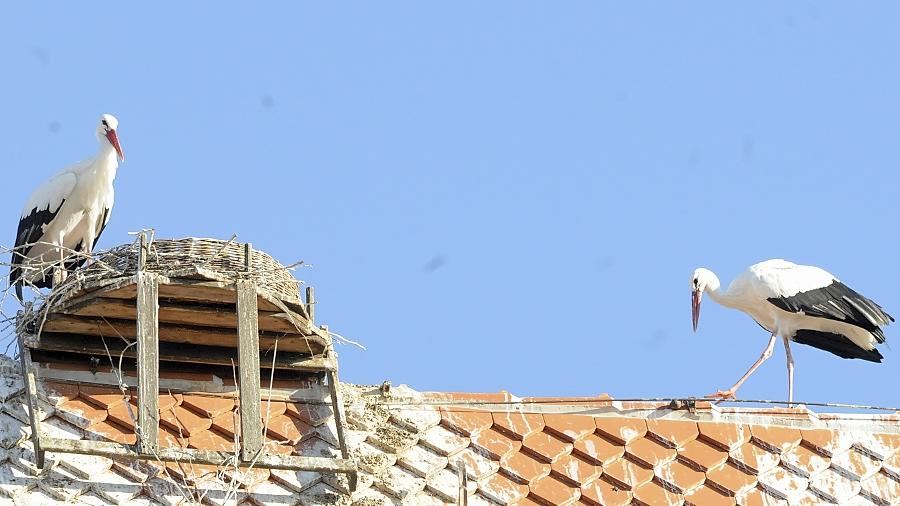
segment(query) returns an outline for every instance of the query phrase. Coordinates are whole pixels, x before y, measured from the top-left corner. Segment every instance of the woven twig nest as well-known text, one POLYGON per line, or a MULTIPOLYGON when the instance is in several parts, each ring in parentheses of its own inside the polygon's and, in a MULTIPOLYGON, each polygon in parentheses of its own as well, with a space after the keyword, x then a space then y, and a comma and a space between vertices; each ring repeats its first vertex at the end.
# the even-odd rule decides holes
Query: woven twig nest
MULTIPOLYGON (((225 277, 249 276, 255 279, 259 287, 288 302, 299 303, 299 281, 295 279, 289 270, 266 253, 256 250, 252 252, 249 273, 245 266, 244 245, 237 242, 203 238, 185 238, 170 240, 155 240, 151 243, 145 267, 147 271, 173 277, 187 271, 201 269, 207 272, 219 273, 225 277)), ((138 271, 139 243, 133 243, 116 247, 100 255, 96 262, 80 271, 81 276, 86 279, 99 279, 115 277, 119 275, 132 275, 138 271)))

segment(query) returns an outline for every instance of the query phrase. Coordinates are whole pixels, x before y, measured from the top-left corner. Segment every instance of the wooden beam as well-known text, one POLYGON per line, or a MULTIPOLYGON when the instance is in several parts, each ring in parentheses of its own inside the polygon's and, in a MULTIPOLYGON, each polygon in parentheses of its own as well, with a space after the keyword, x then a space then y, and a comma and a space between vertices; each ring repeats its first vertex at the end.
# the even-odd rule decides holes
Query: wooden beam
MULTIPOLYGON (((159 361, 168 362, 181 362, 214 365, 230 366, 240 360, 236 349, 232 348, 175 343, 160 342, 158 352, 159 361)), ((106 357, 106 351, 100 339, 86 339, 82 336, 50 333, 45 333, 39 338, 32 336, 26 336, 24 346, 35 349, 35 357, 41 356, 37 353, 41 350, 82 354, 106 357)), ((335 368, 334 363, 330 358, 312 357, 306 353, 284 352, 279 349, 275 364, 275 369, 309 372, 321 372, 335 368)), ((133 346, 125 350, 126 344, 119 338, 107 338, 106 343, 113 358, 122 354, 127 358, 136 358, 137 354, 133 346)), ((261 367, 269 368, 272 361, 266 350, 259 351, 261 367)))
POLYGON ((309 321, 311 325, 314 325, 315 315, 315 299, 314 288, 310 286, 306 286, 306 310, 309 317, 309 321))
MULTIPOLYGON (((140 429, 140 442, 142 451, 149 451, 158 446, 159 403, 158 395, 159 363, 158 280, 156 274, 139 271, 137 275, 138 286, 136 315, 138 387, 138 425, 140 429)), ((144 249, 143 240, 145 236, 142 233, 142 252, 144 249)))
MULTIPOLYGON (((237 329, 237 319, 234 305, 218 305, 200 304, 185 305, 172 300, 159 302, 159 322, 205 327, 237 329)), ((53 310, 71 315, 120 319, 133 319, 135 315, 135 303, 131 300, 100 297, 84 301, 78 305, 69 305, 53 310)), ((259 311, 259 327, 261 331, 279 332, 290 334, 303 334, 284 312, 275 312, 259 311)), ((300 318, 299 314, 293 316, 300 318)))
MULTIPOLYGON (((84 317, 51 313, 42 327, 44 332, 97 336, 101 335, 116 338, 120 336, 130 339, 136 338, 136 329, 133 321, 94 317, 84 317)), ((163 341, 212 346, 237 346, 237 332, 226 329, 222 329, 172 324, 159 324, 159 340, 163 341)), ((265 349, 271 348, 278 338, 279 350, 319 354, 325 350, 324 340, 319 336, 308 336, 288 335, 268 332, 260 335, 259 343, 265 349)))
MULTIPOLYGON (((159 448, 156 452, 150 453, 137 452, 136 445, 124 445, 112 442, 64 439, 56 438, 44 438, 44 451, 102 456, 113 458, 124 458, 154 461, 179 462, 220 466, 232 466, 236 464, 242 467, 250 466, 251 462, 234 462, 234 453, 176 448, 159 448)), ((310 471, 317 472, 350 473, 356 472, 356 465, 352 460, 317 457, 270 455, 262 454, 251 464, 257 468, 310 471)))
POLYGON ((241 430, 241 460, 252 461, 261 450, 263 445, 260 406, 260 373, 259 340, 257 317, 258 313, 255 280, 241 279, 237 281, 237 301, 236 305, 238 314, 239 378, 241 430))
MULTIPOLYGON (((340 385, 338 374, 338 369, 336 355, 331 344, 329 344, 328 351, 328 356, 335 362, 335 367, 326 373, 328 377, 328 385, 331 398, 337 436, 342 456, 345 459, 350 459, 350 455, 344 433, 345 429, 345 416, 343 404, 339 389, 340 385)), ((355 472, 349 475, 349 487, 351 492, 355 491, 357 486, 358 476, 355 472)), ((328 326, 321 326, 322 329, 327 335, 328 331, 328 326)))
POLYGON ((37 395, 36 374, 34 365, 31 359, 30 349, 25 346, 24 341, 24 336, 21 334, 18 335, 20 358, 26 393, 28 408, 28 412, 35 458, 35 464, 38 470, 43 470, 45 453, 40 425, 41 414, 37 395))
MULTIPOLYGON (((160 284, 160 298, 199 302, 208 302, 224 304, 234 303, 234 284, 220 281, 204 281, 169 278, 160 284)), ((104 292, 105 297, 125 299, 134 299, 136 292, 135 285, 127 285, 115 290, 104 292)), ((258 307, 266 311, 277 311, 278 307, 263 296, 259 295, 258 307)))

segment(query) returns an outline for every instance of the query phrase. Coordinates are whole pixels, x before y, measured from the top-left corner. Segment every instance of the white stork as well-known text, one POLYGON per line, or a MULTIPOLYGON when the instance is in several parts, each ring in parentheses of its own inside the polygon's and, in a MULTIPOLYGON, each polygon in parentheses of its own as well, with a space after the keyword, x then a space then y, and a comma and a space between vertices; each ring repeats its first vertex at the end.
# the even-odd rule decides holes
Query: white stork
POLYGON ((54 266, 62 262, 63 274, 80 266, 92 252, 97 240, 108 223, 114 200, 113 183, 118 166, 118 159, 125 160, 117 135, 118 120, 111 115, 103 114, 95 131, 100 144, 99 152, 94 158, 77 163, 63 170, 41 185, 31 196, 24 207, 18 226, 9 282, 15 284, 17 297, 22 301, 22 287, 26 282, 37 288, 49 288, 53 286, 54 266))
POLYGON ((691 277, 693 330, 697 329, 703 292, 721 305, 737 309, 746 313, 772 335, 759 360, 728 390, 721 390, 706 397, 726 399, 734 397, 737 390, 758 367, 772 355, 777 336, 782 336, 786 352, 788 375, 788 403, 793 402, 793 382, 794 364, 790 348, 790 341, 808 345, 830 352, 842 358, 855 358, 881 363, 882 356, 874 346, 886 342, 881 328, 894 320, 877 304, 842 283, 830 273, 818 267, 799 265, 780 259, 774 259, 752 265, 735 279, 726 290, 720 290, 720 281, 714 273, 704 268, 696 269, 691 277))

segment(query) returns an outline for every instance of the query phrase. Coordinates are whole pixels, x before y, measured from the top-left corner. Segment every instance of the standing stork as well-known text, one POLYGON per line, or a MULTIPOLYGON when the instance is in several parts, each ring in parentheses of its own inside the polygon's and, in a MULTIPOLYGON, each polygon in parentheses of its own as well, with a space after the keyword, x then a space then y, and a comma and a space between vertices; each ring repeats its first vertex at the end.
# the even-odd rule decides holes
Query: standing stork
POLYGON ((716 303, 745 312, 772 335, 761 356, 731 388, 706 396, 712 398, 733 399, 737 390, 758 367, 772 355, 777 336, 782 337, 786 352, 788 375, 788 403, 793 402, 793 383, 794 365, 789 341, 812 346, 832 353, 843 358, 855 358, 881 363, 882 356, 875 346, 886 341, 881 327, 894 321, 878 304, 854 291, 825 270, 812 266, 799 265, 780 259, 773 259, 752 265, 735 279, 726 290, 720 290, 720 281, 714 273, 704 268, 696 269, 691 277, 693 330, 697 330, 703 293, 707 293, 716 303))
POLYGON ((18 298, 22 301, 22 287, 26 282, 37 288, 53 287, 55 267, 59 267, 62 276, 85 262, 107 224, 114 201, 113 183, 120 160, 124 161, 124 155, 117 136, 118 119, 108 114, 102 114, 95 133, 100 143, 99 152, 94 158, 77 163, 63 170, 41 185, 31 196, 24 207, 19 222, 12 258, 9 283, 15 285, 18 298))

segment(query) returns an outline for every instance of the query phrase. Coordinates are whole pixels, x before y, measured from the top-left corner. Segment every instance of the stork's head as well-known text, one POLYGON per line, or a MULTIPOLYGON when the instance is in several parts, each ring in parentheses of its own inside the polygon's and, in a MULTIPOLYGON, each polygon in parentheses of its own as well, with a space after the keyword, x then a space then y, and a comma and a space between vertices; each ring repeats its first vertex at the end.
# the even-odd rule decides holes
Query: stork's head
POLYGON ((692 320, 693 330, 696 331, 699 321, 701 300, 703 292, 709 290, 717 290, 720 285, 719 278, 711 271, 704 268, 698 268, 693 273, 690 281, 692 293, 692 320))
POLYGON ((100 119, 97 129, 97 136, 101 143, 108 142, 116 151, 120 160, 124 162, 124 154, 119 142, 117 134, 118 120, 113 116, 109 114, 103 114, 100 119))

